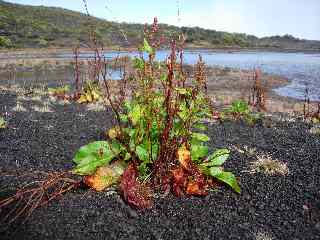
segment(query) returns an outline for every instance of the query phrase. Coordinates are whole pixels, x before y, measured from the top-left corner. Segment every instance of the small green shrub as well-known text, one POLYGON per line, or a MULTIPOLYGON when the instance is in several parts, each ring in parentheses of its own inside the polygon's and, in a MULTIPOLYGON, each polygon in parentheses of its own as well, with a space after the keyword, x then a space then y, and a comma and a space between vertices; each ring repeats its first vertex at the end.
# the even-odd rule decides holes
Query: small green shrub
MULTIPOLYGON (((152 191, 171 192, 178 196, 187 195, 203 196, 208 194, 209 189, 220 183, 224 183, 230 186, 235 192, 240 193, 240 188, 235 177, 231 172, 225 171, 222 166, 229 156, 231 151, 224 149, 219 149, 211 154, 208 145, 210 138, 204 133, 207 129, 203 123, 214 116, 210 101, 206 94, 207 89, 205 71, 205 65, 200 57, 191 81, 191 77, 187 76, 183 68, 183 52, 181 47, 185 43, 174 40, 166 41, 170 43, 171 53, 165 61, 161 62, 155 60, 156 52, 163 40, 155 18, 154 24, 145 33, 145 39, 140 49, 141 53, 139 57, 132 59, 128 67, 133 67, 133 73, 129 76, 123 73, 123 79, 119 81, 119 94, 114 94, 111 90, 111 85, 106 76, 108 62, 104 61, 102 50, 98 50, 95 40, 93 49, 95 56, 93 61, 89 64, 94 70, 89 78, 97 82, 97 86, 102 86, 99 81, 102 75, 105 96, 109 103, 117 122, 112 128, 107 131, 108 140, 92 142, 80 148, 75 155, 73 161, 75 165, 72 171, 67 171, 48 173, 40 171, 33 174, 36 179, 26 183, 13 195, 2 201, 0 207, 9 207, 14 202, 18 202, 10 212, 8 216, 16 214, 9 223, 14 221, 23 214, 29 216, 37 208, 59 197, 64 193, 80 187, 84 184, 97 191, 102 191, 116 183, 123 198, 130 206, 138 209, 149 208, 152 204, 152 191), (82 180, 74 176, 74 174, 82 176, 82 180)), ((48 89, 54 95, 64 94, 69 88, 48 89)), ((93 87, 89 85, 83 89, 85 93, 92 94, 93 87)), ((76 93, 74 99, 78 98, 80 88, 76 87, 76 93)))
POLYGON ((38 39, 38 45, 41 47, 47 47, 48 45, 48 41, 42 38, 38 39))
POLYGON ((65 85, 60 87, 54 88, 48 88, 48 92, 50 95, 57 96, 61 96, 66 94, 70 91, 70 87, 69 85, 65 85))
MULTIPOLYGON (((146 60, 142 54, 131 61, 136 74, 130 76, 130 79, 123 79, 123 89, 131 89, 130 97, 125 96, 125 90, 121 96, 111 96, 109 82, 104 77, 104 84, 106 88, 107 97, 119 123, 107 132, 109 140, 91 143, 81 148, 76 154, 73 160, 76 165, 72 173, 87 176, 94 176, 102 168, 119 161, 126 167, 120 181, 120 191, 127 202, 133 207, 142 208, 149 205, 150 191, 146 190, 147 186, 162 190, 170 189, 177 195, 206 195, 210 186, 210 182, 215 181, 223 182, 232 187, 236 192, 240 193, 240 188, 234 175, 230 172, 223 171, 222 165, 227 159, 230 153, 227 149, 218 150, 209 156, 209 149, 206 143, 211 139, 201 131, 207 129, 203 123, 205 119, 212 117, 212 109, 209 99, 206 95, 206 79, 204 73, 205 66, 201 58, 195 67, 196 71, 192 84, 186 82, 187 77, 184 73, 182 63, 177 57, 181 54, 177 50, 178 43, 171 41, 171 54, 165 62, 159 62, 155 60, 156 51, 159 46, 157 21, 155 21, 150 32, 146 32, 143 44, 139 49, 147 58, 146 60)), ((248 112, 242 104, 236 104, 236 112, 248 112)), ((89 178, 99 180, 99 184, 91 184, 91 186, 100 186, 101 178, 89 178)), ((102 76, 106 75, 102 72, 102 76)))
POLYGON ((13 47, 13 45, 10 39, 4 36, 0 36, 0 48, 9 48, 13 47))
POLYGON ((245 101, 241 100, 237 100, 233 102, 232 103, 232 104, 228 111, 233 114, 236 115, 244 115, 249 113, 249 107, 247 103, 245 101))
POLYGON ((242 100, 237 100, 231 103, 233 104, 222 114, 223 118, 230 118, 238 120, 241 119, 248 123, 248 124, 253 125, 259 121, 262 117, 262 113, 255 113, 250 110, 248 103, 242 100))

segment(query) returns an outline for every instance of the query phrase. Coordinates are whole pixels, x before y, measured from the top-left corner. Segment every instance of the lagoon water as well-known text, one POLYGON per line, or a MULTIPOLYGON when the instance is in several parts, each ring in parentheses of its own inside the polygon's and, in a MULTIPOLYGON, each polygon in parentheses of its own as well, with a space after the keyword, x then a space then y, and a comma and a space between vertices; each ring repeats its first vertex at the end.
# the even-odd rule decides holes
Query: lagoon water
MULTIPOLYGON (((320 53, 275 52, 261 51, 247 51, 225 52, 218 52, 207 50, 195 50, 193 51, 185 51, 184 56, 184 62, 188 64, 195 64, 197 61, 200 53, 205 63, 209 66, 215 66, 235 68, 249 70, 256 68, 260 68, 263 72, 282 76, 290 80, 290 84, 288 85, 274 90, 280 95, 304 100, 306 87, 309 89, 309 100, 320 101, 320 53)), ((169 55, 169 51, 162 50, 158 52, 156 56, 158 60, 164 60, 169 55)), ((111 58, 117 56, 120 52, 106 52, 106 57, 111 58)), ((120 55, 138 56, 138 52, 121 52, 120 55)), ((85 54, 80 57, 90 57, 90 54, 85 54)))
MULTIPOLYGON (((249 69, 260 68, 264 73, 280 75, 287 78, 290 80, 290 84, 284 87, 279 88, 274 90, 280 95, 300 99, 304 99, 306 86, 309 90, 309 96, 311 100, 320 101, 320 54, 300 53, 261 52, 246 52, 224 53, 201 52, 202 57, 207 64, 213 66, 211 65, 251 70, 249 69)), ((196 62, 198 53, 192 52, 188 52, 185 56, 187 64, 196 62)))
MULTIPOLYGON (((213 66, 226 67, 251 70, 255 68, 260 68, 263 72, 282 76, 290 80, 290 84, 274 90, 276 92, 280 95, 300 99, 304 99, 305 95, 305 89, 309 88, 309 100, 320 101, 320 53, 302 53, 255 51, 216 52, 208 50, 196 50, 192 51, 185 51, 184 56, 184 62, 188 64, 195 64, 197 61, 200 53, 205 63, 209 66, 213 66)), ((109 51, 105 53, 105 58, 112 58, 119 55, 122 56, 128 55, 134 57, 140 54, 136 52, 115 52, 109 51)), ((169 55, 169 51, 163 50, 158 52, 156 58, 159 60, 164 60, 169 55)), ((65 59, 72 59, 74 55, 67 53, 61 53, 54 56, 52 58, 65 59)), ((63 72, 58 74, 52 73, 46 76, 52 79, 59 75, 59 81, 63 76, 63 72)), ((93 56, 91 53, 81 53, 79 58, 87 59, 93 56)), ((72 81, 73 76, 72 72, 65 72, 65 77, 72 81)), ((21 58, 32 58, 32 56, 25 56, 21 58)), ((29 72, 28 78, 32 78, 29 72)), ((113 78, 118 78, 114 74, 113 78)), ((0 81, 2 78, 1 73, 0 75, 0 81)))
MULTIPOLYGON (((184 57, 184 61, 189 64, 193 64, 197 62, 200 53, 205 63, 210 66, 218 66, 227 67, 250 70, 255 68, 259 68, 264 72, 270 74, 274 74, 282 76, 290 80, 290 84, 286 86, 276 89, 275 90, 279 95, 291 97, 299 99, 304 99, 306 86, 309 90, 309 96, 311 100, 320 101, 320 54, 300 53, 268 52, 235 52, 231 53, 221 52, 199 51, 186 51, 184 57)), ((168 54, 168 52, 163 51, 158 54, 158 59, 164 59, 168 54)))

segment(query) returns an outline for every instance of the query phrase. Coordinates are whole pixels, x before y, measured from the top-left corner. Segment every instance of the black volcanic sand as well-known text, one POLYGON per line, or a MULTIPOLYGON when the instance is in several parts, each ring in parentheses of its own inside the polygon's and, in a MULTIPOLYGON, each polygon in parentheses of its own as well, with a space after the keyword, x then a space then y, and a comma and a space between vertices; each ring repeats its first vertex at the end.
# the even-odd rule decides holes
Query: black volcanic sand
MULTIPOLYGON (((68 193, 62 198, 36 211, 24 224, 16 223, 7 228, 3 223, 0 228, 0 239, 144 239, 299 239, 320 239, 320 137, 309 133, 310 126, 300 122, 278 121, 274 120, 272 128, 262 126, 250 127, 242 123, 209 124, 210 145, 212 150, 226 146, 233 150, 230 158, 224 166, 238 175, 242 190, 240 196, 225 186, 215 189, 205 198, 176 198, 172 196, 157 197, 151 210, 137 212, 129 208, 117 194, 108 192, 97 193, 80 189, 68 193), (250 166, 257 158, 235 150, 234 145, 240 148, 248 147, 255 148, 257 154, 271 154, 272 158, 288 164, 289 174, 285 176, 269 176, 262 173, 249 173, 250 166)), ((67 170, 73 167, 71 159, 79 147, 92 141, 103 139, 103 131, 112 126, 112 115, 110 111, 86 111, 84 106, 74 105, 54 105, 52 113, 35 112, 30 108, 32 101, 23 102, 28 112, 12 112, 17 97, 14 93, 0 92, 0 113, 7 112, 8 128, 0 131, 0 169, 2 173, 0 185, 3 189, 8 183, 8 179, 2 175, 9 170, 17 169, 21 174, 26 170, 67 170)), ((0 217, 4 215, 4 211, 0 212, 0 217)), ((2 191, 1 197, 7 195, 2 191)))

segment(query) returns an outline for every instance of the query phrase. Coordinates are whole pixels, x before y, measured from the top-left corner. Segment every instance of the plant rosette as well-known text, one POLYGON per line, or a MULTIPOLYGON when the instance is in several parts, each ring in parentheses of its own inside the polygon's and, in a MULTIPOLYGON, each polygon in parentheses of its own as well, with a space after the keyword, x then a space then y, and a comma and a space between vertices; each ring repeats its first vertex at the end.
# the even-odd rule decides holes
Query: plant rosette
POLYGON ((4 118, 2 117, 0 117, 0 129, 5 129, 7 126, 7 124, 4 118))
MULTIPOLYGON (((148 55, 150 59, 146 60, 141 56, 132 59, 136 74, 133 91, 130 100, 125 100, 119 105, 119 109, 112 109, 119 123, 104 133, 109 141, 100 141, 94 142, 80 148, 73 160, 76 165, 72 173, 84 176, 84 182, 90 187, 98 191, 102 191, 113 184, 117 184, 124 199, 133 207, 149 206, 150 201, 150 186, 156 186, 161 185, 159 189, 171 189, 176 196, 189 195, 202 196, 208 194, 208 189, 211 181, 219 181, 231 187, 235 192, 240 193, 240 188, 234 175, 230 172, 224 170, 223 165, 230 155, 230 151, 226 149, 220 149, 209 155, 209 148, 206 144, 210 141, 210 137, 199 131, 207 131, 207 126, 203 124, 204 120, 213 117, 213 111, 204 90, 205 86, 203 75, 203 63, 200 58, 196 66, 198 72, 193 82, 194 86, 184 86, 183 74, 179 72, 175 58, 171 55, 171 60, 161 63, 154 61, 156 49, 145 38, 140 51, 148 55)), ((248 114, 249 110, 247 105, 242 102, 233 103, 231 112, 240 115, 248 114)), ((176 54, 174 46, 171 54, 176 54)), ((89 84, 86 89, 94 89, 89 84)), ((107 99, 113 99, 110 95, 107 99)))

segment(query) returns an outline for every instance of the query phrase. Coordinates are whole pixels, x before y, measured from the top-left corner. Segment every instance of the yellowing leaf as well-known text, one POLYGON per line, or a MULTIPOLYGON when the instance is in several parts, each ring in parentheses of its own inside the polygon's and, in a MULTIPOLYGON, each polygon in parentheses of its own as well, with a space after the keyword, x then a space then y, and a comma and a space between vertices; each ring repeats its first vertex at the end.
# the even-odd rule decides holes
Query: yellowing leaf
POLYGON ((109 129, 107 133, 107 136, 111 139, 115 139, 121 135, 121 131, 119 126, 115 126, 115 127, 109 129))
POLYGON ((185 145, 184 145, 178 149, 177 153, 179 162, 185 169, 189 169, 191 160, 191 154, 189 150, 188 151, 185 145))
POLYGON ((0 117, 0 130, 2 128, 6 128, 6 120, 5 122, 4 118, 0 117))
POLYGON ((86 97, 88 103, 89 101, 89 103, 93 101, 93 99, 91 95, 92 94, 87 94, 86 97))
POLYGON ((80 104, 85 103, 87 103, 87 100, 86 95, 81 95, 79 99, 76 101, 80 104))
POLYGON ((113 163, 108 166, 101 167, 97 169, 97 170, 93 175, 87 176, 84 177, 84 183, 88 186, 97 191, 102 191, 109 187, 113 184, 117 182, 122 174, 123 174, 125 167, 125 165, 121 162, 116 162, 114 163, 113 163))

